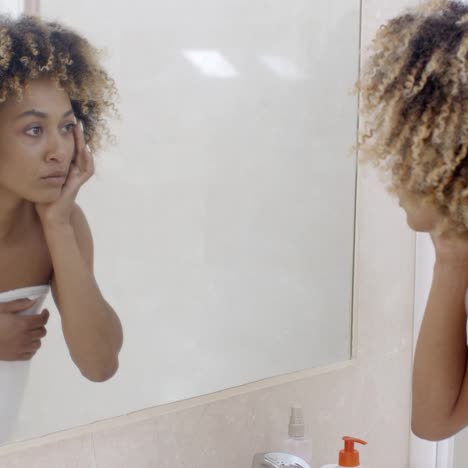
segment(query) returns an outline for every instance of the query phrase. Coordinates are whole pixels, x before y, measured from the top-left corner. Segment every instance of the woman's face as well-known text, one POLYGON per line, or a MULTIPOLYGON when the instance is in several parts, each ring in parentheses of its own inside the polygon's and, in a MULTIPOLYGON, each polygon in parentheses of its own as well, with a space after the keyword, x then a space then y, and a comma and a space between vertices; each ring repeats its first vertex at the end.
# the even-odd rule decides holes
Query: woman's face
POLYGON ((55 171, 68 171, 75 152, 75 144, 73 130, 75 119, 69 98, 65 91, 59 90, 50 78, 43 77, 32 81, 23 94, 23 101, 17 102, 15 96, 0 104, 0 188, 32 202, 42 202, 53 201, 59 196, 63 185, 54 185, 47 182, 42 178, 55 171))
POLYGON ((418 232, 433 232, 442 221, 441 214, 437 208, 427 200, 412 192, 401 190, 398 192, 399 204, 405 211, 407 215, 407 223, 410 228, 418 232))

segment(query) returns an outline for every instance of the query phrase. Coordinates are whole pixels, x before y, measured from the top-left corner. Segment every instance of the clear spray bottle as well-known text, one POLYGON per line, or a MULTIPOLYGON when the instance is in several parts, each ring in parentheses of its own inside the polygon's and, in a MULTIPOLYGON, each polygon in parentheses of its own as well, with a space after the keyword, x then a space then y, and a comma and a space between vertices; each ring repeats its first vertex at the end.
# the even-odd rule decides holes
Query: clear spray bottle
POLYGON ((305 425, 304 424, 303 410, 301 406, 297 405, 291 408, 288 430, 288 439, 284 442, 284 447, 287 452, 303 458, 307 463, 312 464, 312 442, 310 438, 306 437, 305 425))

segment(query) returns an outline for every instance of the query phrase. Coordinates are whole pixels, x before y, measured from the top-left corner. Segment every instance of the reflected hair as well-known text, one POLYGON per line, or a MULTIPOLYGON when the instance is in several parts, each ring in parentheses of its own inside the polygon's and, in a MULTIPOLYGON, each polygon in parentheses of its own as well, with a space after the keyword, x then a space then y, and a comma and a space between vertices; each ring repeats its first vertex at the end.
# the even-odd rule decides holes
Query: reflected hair
POLYGON ((112 115, 120 118, 115 102, 119 97, 114 81, 99 63, 104 51, 91 45, 87 39, 71 29, 54 21, 46 21, 38 17, 24 14, 15 19, 9 14, 0 14, 0 104, 15 95, 19 103, 31 80, 44 76, 51 78, 58 88, 66 92, 69 98, 76 118, 83 121, 86 140, 94 154, 103 147, 102 138, 104 134, 109 142, 115 143, 115 138, 110 132, 105 118, 112 115))
POLYGON ((360 94, 362 124, 358 140, 359 158, 361 162, 371 162, 388 176, 387 190, 394 194, 401 190, 408 191, 428 200, 443 214, 449 231, 462 233, 468 231, 468 82, 468 5, 460 1, 442 0, 424 1, 381 26, 369 47, 370 51, 356 87, 360 94))

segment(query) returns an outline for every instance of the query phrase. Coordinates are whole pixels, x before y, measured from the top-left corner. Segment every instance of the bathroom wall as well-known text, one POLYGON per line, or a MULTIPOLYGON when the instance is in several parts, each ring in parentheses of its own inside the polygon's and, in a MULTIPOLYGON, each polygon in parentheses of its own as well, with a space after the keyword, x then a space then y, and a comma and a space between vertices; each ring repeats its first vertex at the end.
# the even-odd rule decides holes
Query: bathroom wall
POLYGON ((454 444, 453 467, 450 468, 463 468, 467 466, 468 460, 468 431, 465 430, 457 434, 454 438, 454 444))
MULTIPOLYGON (((303 405, 307 435, 311 441, 311 467, 316 468, 325 463, 336 463, 342 435, 352 435, 366 440, 369 444, 360 448, 362 466, 384 468, 407 468, 410 427, 411 378, 413 339, 414 241, 414 235, 406 226, 404 214, 395 201, 386 194, 375 174, 367 168, 358 172, 357 232, 354 310, 353 323, 353 359, 340 364, 270 379, 189 400, 153 408, 0 448, 0 466, 11 468, 28 466, 53 468, 57 467, 96 468, 152 467, 229 468, 250 467, 255 452, 286 449, 287 428, 290 405, 303 405), (381 456, 390 452, 393 456, 387 460, 381 456)), ((407 2, 396 0, 386 5, 380 0, 363 0, 362 41, 366 44, 375 30, 387 17, 398 13, 407 2)))

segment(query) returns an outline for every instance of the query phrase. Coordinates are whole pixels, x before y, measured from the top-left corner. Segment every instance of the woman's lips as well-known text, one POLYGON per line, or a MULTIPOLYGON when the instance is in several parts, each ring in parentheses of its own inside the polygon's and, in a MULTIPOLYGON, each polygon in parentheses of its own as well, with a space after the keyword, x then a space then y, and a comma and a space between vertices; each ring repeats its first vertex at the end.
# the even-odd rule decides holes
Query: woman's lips
POLYGON ((63 185, 64 181, 65 183, 66 177, 64 176, 54 176, 50 177, 42 178, 45 182, 54 185, 63 185))

